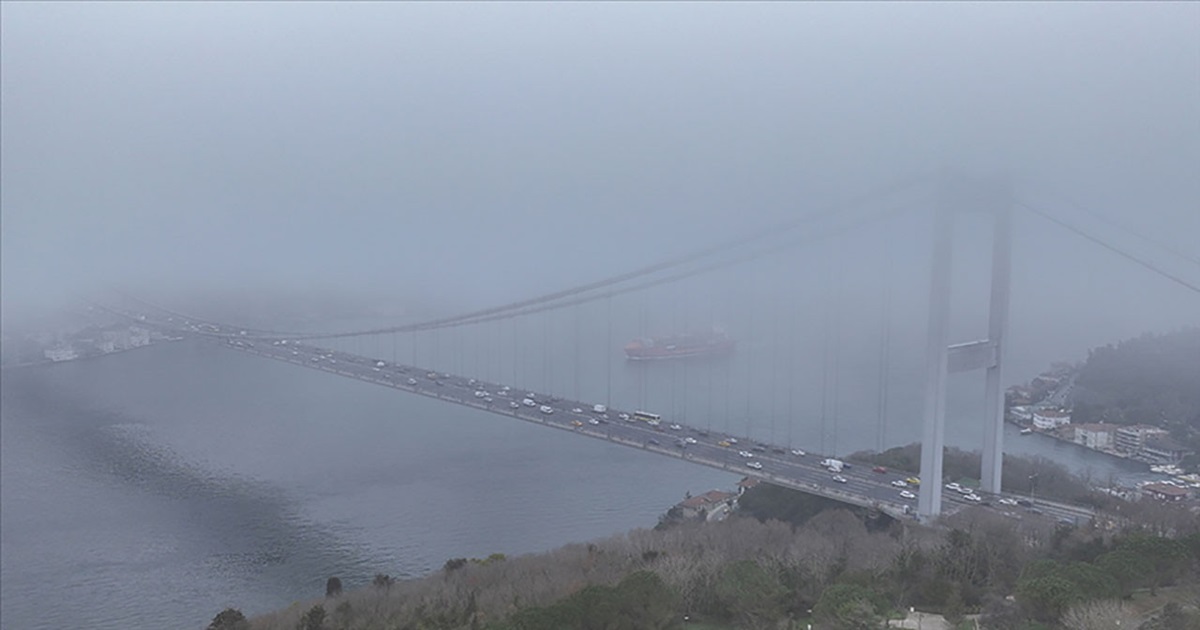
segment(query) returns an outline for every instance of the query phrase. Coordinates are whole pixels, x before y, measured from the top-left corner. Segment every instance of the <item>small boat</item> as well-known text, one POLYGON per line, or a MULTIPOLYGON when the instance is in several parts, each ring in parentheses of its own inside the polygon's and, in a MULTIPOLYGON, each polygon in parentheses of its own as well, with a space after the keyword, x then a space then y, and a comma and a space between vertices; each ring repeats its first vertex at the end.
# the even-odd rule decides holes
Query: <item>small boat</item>
POLYGON ((1023 428, 1019 431, 1020 435, 1028 435, 1033 433, 1033 429, 1028 427, 1024 428, 1023 428))

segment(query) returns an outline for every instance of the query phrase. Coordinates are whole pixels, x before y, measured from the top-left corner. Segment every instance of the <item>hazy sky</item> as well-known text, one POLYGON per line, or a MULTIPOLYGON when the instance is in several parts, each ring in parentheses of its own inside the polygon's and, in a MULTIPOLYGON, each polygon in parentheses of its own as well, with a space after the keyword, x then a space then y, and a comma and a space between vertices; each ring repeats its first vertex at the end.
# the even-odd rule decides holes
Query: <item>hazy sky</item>
MULTIPOLYGON (((769 4, 67 3, 6 2, 2 6, 2 266, 4 314, 28 312, 108 282, 147 292, 271 286, 291 292, 351 287, 383 295, 450 296, 449 302, 478 305, 522 297, 615 273, 740 232, 897 177, 943 167, 1012 172, 1022 190, 1059 193, 1200 257, 1200 3, 773 3, 769 4)), ((1200 298, 1033 218, 1019 219, 1017 282, 1036 287, 1014 295, 1014 309, 1090 316, 1130 328, 1200 322, 1200 298), (1067 306, 1043 302, 1057 293, 1067 306)), ((1197 283, 1200 267, 1145 246, 1140 250, 1197 283)), ((1131 247, 1145 244, 1110 228, 1102 233, 1131 247)))

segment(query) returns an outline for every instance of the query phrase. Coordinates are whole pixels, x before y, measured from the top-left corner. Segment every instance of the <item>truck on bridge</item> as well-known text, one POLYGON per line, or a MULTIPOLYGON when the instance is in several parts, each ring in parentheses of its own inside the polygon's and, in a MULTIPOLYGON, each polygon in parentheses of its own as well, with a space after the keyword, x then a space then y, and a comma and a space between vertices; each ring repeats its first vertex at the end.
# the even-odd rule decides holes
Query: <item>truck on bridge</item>
POLYGON ((843 461, 836 459, 829 458, 822 461, 821 466, 825 467, 833 472, 841 472, 845 465, 843 461))

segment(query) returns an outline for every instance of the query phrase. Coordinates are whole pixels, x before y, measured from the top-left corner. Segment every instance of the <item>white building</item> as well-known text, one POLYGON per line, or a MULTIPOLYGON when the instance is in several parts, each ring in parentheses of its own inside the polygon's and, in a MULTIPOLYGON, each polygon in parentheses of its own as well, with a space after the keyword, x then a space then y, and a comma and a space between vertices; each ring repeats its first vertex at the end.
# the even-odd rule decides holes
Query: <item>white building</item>
POLYGON ((1070 423, 1070 413, 1065 411, 1050 409, 1041 409, 1033 412, 1033 424, 1035 428, 1045 431, 1052 430, 1070 423))
POLYGON ((1117 429, 1114 436, 1116 451, 1132 454, 1139 454, 1145 445, 1148 437, 1166 435, 1167 431, 1157 427, 1143 424, 1124 426, 1117 429))
POLYGON ((1080 424, 1073 426, 1074 432, 1074 442, 1095 450, 1108 450, 1114 445, 1114 436, 1116 427, 1112 425, 1102 424, 1080 424))
POLYGON ((1012 406, 1009 411, 1012 416, 1016 418, 1027 422, 1032 420, 1033 414, 1032 410, 1027 406, 1020 405, 1016 406, 1012 406))

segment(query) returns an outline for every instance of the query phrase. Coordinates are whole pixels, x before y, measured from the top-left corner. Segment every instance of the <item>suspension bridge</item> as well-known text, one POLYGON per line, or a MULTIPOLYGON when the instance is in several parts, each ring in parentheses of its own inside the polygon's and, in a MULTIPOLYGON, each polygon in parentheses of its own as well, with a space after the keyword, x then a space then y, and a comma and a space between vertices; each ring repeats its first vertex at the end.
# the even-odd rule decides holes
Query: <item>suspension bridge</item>
MULTIPOLYGON (((973 504, 1015 505, 1019 498, 1001 489, 1003 454, 1003 371, 1008 324, 1012 215, 1019 211, 1034 215, 1190 291, 1200 292, 1186 277, 1101 238, 1043 207, 1016 197, 1011 181, 946 176, 905 180, 717 244, 587 284, 448 317, 340 331, 278 330, 201 318, 124 293, 94 306, 167 332, 210 339, 237 350, 744 475, 903 518, 931 519, 973 504), (949 373, 984 370, 986 399, 976 419, 983 453, 980 491, 967 495, 941 487, 949 373), (985 338, 951 345, 951 286, 957 220, 973 226, 981 216, 992 224, 985 338), (618 350, 627 339, 712 328, 719 323, 730 328, 738 346, 732 356, 658 362, 626 362, 618 350), (892 446, 904 416, 920 418, 921 485, 839 459, 839 453, 892 446), (906 310, 906 297, 928 290, 928 307, 906 310), (925 314, 925 338, 910 344, 912 323, 925 314), (924 254, 924 279, 909 272, 924 254), (933 257, 907 246, 928 241, 933 257), (796 295, 788 287, 818 287, 811 295, 796 295), (863 380, 873 380, 874 391, 864 391, 863 380)), ((1090 508, 1041 500, 1035 513, 1076 522, 1094 516, 1090 508)), ((1009 516, 1029 516, 1014 508, 1009 516)))

